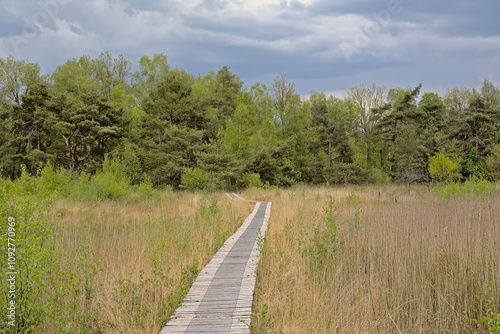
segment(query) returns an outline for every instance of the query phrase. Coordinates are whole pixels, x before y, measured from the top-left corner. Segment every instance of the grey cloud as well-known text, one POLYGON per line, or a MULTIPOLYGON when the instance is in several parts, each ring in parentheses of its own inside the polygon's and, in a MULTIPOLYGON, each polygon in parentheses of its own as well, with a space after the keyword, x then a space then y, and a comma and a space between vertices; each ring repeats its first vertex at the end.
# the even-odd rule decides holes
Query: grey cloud
POLYGON ((199 10, 203 11, 207 11, 214 12, 228 8, 229 3, 227 1, 221 0, 203 0, 202 2, 195 7, 195 11, 199 11, 199 10))
MULTIPOLYGON (((39 61, 46 71, 51 71, 68 58, 79 57, 86 53, 96 56, 107 49, 114 55, 122 54, 132 61, 137 61, 140 56, 163 52, 168 56, 170 63, 197 75, 227 65, 246 82, 247 86, 258 80, 269 80, 281 73, 286 73, 291 80, 297 80, 297 89, 304 95, 312 90, 329 91, 346 89, 356 84, 375 82, 389 86, 415 85, 422 81, 425 87, 437 88, 455 83, 465 86, 476 83, 478 76, 500 78, 498 63, 500 52, 500 41, 494 37, 500 35, 500 25, 496 17, 500 11, 500 2, 491 0, 476 2, 465 0, 452 1, 400 0, 401 12, 391 15, 388 23, 369 35, 369 43, 358 50, 351 62, 347 62, 339 47, 343 43, 352 43, 367 24, 378 24, 372 12, 386 11, 392 0, 316 0, 310 5, 305 5, 297 0, 283 1, 269 6, 262 12, 246 11, 242 9, 246 3, 241 0, 203 0, 196 7, 177 0, 106 0, 84 1, 69 0, 57 8, 57 17, 46 24, 45 29, 34 36, 21 49, 16 57, 39 61), (234 10, 234 5, 238 5, 241 10, 234 10)), ((23 7, 11 0, 0 0, 0 37, 3 41, 0 56, 8 55, 5 36, 22 35, 23 17, 31 17, 41 10, 37 0, 23 0, 23 7)))
POLYGON ((183 21, 189 28, 205 31, 234 36, 240 36, 254 40, 273 41, 294 36, 299 36, 308 32, 308 30, 290 21, 286 21, 282 20, 278 22, 259 22, 251 17, 240 17, 227 20, 216 17, 208 17, 196 15, 182 15, 183 21))

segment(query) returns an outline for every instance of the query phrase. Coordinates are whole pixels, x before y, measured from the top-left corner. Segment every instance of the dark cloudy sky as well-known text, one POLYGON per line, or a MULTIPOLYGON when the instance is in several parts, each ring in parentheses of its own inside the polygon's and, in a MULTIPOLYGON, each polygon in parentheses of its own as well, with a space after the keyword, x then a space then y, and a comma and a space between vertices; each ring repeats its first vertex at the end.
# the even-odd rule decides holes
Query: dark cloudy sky
POLYGON ((40 63, 44 72, 50 72, 68 59, 88 54, 95 57, 105 50, 116 56, 121 54, 135 63, 143 55, 165 52, 171 66, 182 68, 193 74, 202 74, 227 64, 249 86, 256 82, 270 83, 278 74, 285 73, 290 80, 296 83, 297 91, 305 96, 311 91, 339 93, 357 84, 374 82, 391 87, 408 87, 423 83, 423 91, 434 91, 442 93, 449 87, 478 87, 485 78, 500 86, 500 0, 463 1, 455 0, 210 0, 0 0, 0 58, 11 54, 18 58, 40 63))

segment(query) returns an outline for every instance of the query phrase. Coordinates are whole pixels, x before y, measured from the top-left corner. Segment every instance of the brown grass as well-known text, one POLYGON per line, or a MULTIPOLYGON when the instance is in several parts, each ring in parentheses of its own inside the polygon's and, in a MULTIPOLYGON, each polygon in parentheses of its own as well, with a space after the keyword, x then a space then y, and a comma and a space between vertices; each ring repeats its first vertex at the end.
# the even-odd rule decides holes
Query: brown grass
POLYGON ((68 294, 76 297, 67 303, 68 310, 63 310, 73 322, 73 332, 110 333, 158 333, 179 302, 200 269, 206 264, 228 236, 235 232, 252 207, 243 202, 231 202, 224 194, 212 195, 205 198, 197 194, 165 192, 160 198, 145 200, 127 204, 123 202, 79 203, 62 200, 55 204, 52 215, 58 215, 59 249, 67 260, 65 271, 70 273, 66 281, 74 289, 68 294))
POLYGON ((469 199, 442 201, 428 195, 425 187, 413 187, 408 195, 408 187, 373 187, 352 188, 318 189, 301 188, 286 190, 248 190, 243 197, 273 202, 270 223, 259 267, 253 323, 253 333, 445 333, 488 332, 488 327, 485 322, 479 326, 473 321, 489 315, 488 308, 498 312, 500 308, 500 200, 498 196, 487 199, 469 199), (311 260, 303 250, 312 245, 315 226, 325 224, 323 209, 329 203, 329 193, 342 211, 338 221, 347 221, 337 230, 341 251, 326 259, 323 268, 310 268, 311 260), (362 221, 359 228, 353 228, 356 196, 360 199, 358 212, 362 221), (397 203, 392 203, 393 194, 396 194, 397 203))

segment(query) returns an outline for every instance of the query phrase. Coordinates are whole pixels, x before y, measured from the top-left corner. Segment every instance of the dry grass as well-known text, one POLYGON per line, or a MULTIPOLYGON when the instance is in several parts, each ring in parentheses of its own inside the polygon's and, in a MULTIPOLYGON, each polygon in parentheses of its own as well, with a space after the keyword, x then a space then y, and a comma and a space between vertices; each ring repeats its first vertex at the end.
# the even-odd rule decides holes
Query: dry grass
POLYGON ((270 222, 259 267, 253 325, 253 333, 445 333, 488 332, 486 322, 479 326, 473 320, 489 315, 488 308, 498 312, 500 308, 500 200, 498 196, 487 199, 468 199, 444 201, 429 196, 425 187, 412 188, 408 196, 408 189, 390 186, 381 188, 373 187, 352 188, 318 189, 301 188, 286 190, 248 190, 243 197, 274 202, 270 222), (311 258, 303 251, 313 244, 315 226, 325 224, 323 208, 328 206, 330 193, 342 211, 338 221, 346 221, 338 230, 338 239, 341 250, 326 259, 322 268, 311 268, 311 258), (356 201, 359 201, 359 228, 354 227, 356 201), (393 193, 399 202, 392 203, 393 193))
POLYGON ((75 301, 68 302, 69 315, 76 324, 73 332, 106 333, 157 333, 172 313, 198 272, 211 258, 227 237, 233 233, 252 209, 250 205, 240 202, 231 202, 223 193, 206 197, 196 194, 166 192, 160 198, 144 200, 128 204, 123 202, 77 203, 63 200, 56 203, 52 214, 58 215, 59 247, 67 261, 68 281, 74 288, 75 301))

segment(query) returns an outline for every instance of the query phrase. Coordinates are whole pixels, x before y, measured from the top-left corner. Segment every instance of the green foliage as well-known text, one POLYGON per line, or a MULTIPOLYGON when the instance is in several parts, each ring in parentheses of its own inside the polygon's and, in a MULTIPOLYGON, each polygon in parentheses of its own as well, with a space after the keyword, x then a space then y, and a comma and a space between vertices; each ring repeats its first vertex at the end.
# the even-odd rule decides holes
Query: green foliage
MULTIPOLYGON (((350 88, 343 99, 315 91, 305 98, 299 95, 285 74, 278 75, 269 86, 259 82, 248 88, 228 66, 196 76, 169 65, 165 54, 140 57, 137 72, 131 73, 132 64, 121 55, 114 57, 107 51, 94 58, 87 55, 66 61, 50 75, 41 77, 39 65, 11 57, 0 60, 0 104, 0 169, 2 177, 21 178, 21 165, 25 165, 28 174, 34 176, 49 163, 57 175, 62 167, 77 174, 69 174, 82 188, 77 197, 98 199, 125 197, 127 192, 121 177, 115 177, 108 184, 101 169, 106 155, 111 153, 121 161, 123 174, 131 185, 140 185, 146 174, 155 187, 186 187, 192 169, 198 168, 209 174, 207 186, 191 185, 196 189, 214 190, 259 185, 257 179, 247 180, 247 175, 259 174, 261 183, 273 186, 290 186, 298 182, 318 184, 378 182, 385 183, 393 180, 407 184, 429 181, 431 177, 440 183, 457 179, 455 163, 460 160, 462 176, 500 180, 499 154, 494 146, 500 144, 499 125, 500 90, 487 80, 480 91, 454 88, 441 97, 434 93, 424 93, 418 101, 422 86, 390 89, 375 84, 350 88), (442 148, 453 146, 458 158, 452 164, 441 156, 442 148)), ((70 195, 73 190, 63 186, 60 192, 70 195)))
POLYGON ((21 165, 21 175, 15 184, 18 188, 16 193, 26 195, 33 195, 37 193, 39 189, 39 180, 35 178, 30 177, 28 173, 25 165, 21 165))
POLYGON ((233 74, 228 66, 222 66, 218 71, 215 78, 215 82, 214 97, 215 101, 214 105, 218 111, 219 115, 224 116, 229 116, 233 115, 236 107, 236 103, 240 90, 243 85, 238 75, 233 74))
POLYGON ((39 190, 47 195, 49 194, 65 196, 68 195, 69 186, 72 181, 72 176, 70 172, 65 169, 61 169, 55 172, 50 164, 42 168, 39 178, 39 190))
POLYGON ((491 153, 486 159, 486 163, 488 170, 489 175, 492 180, 495 181, 499 181, 500 179, 500 144, 496 144, 492 149, 491 153))
MULTIPOLYGON (((26 187, 27 180, 23 180, 23 185, 15 187, 6 187, 7 182, 0 182, 0 232, 2 236, 0 240, 0 253, 8 255, 8 247, 15 247, 15 264, 11 271, 15 272, 15 298, 9 299, 7 293, 2 294, 2 310, 6 309, 7 302, 14 299, 16 303, 16 314, 15 327, 11 327, 5 320, 0 323, 0 332, 7 333, 14 331, 18 333, 36 333, 41 331, 44 326, 57 325, 60 320, 61 301, 68 294, 69 282, 61 282, 52 274, 56 272, 64 278, 65 273, 61 267, 62 261, 62 255, 55 249, 56 231, 54 222, 50 220, 48 213, 51 201, 39 195, 35 196, 30 193, 32 189, 26 187), (7 232, 11 232, 11 241, 6 238, 7 232), (11 227, 7 224, 14 218, 15 222, 11 227), (8 245, 8 241, 14 244, 8 245)), ((10 291, 7 280, 3 278, 0 284, 2 291, 10 291)))
POLYGON ((257 187, 257 188, 262 186, 262 182, 260 178, 260 174, 256 173, 252 173, 247 175, 247 186, 248 188, 257 187))
POLYGON ((339 221, 339 216, 341 211, 335 203, 333 196, 329 195, 330 199, 327 206, 323 208, 324 213, 320 220, 316 223, 311 240, 304 247, 302 255, 308 263, 310 271, 312 275, 319 275, 322 273, 323 269, 327 267, 329 263, 333 262, 339 259, 343 249, 343 240, 337 229, 345 222, 339 221))
POLYGON ((479 157, 484 157, 488 147, 494 144, 495 135, 498 130, 495 125, 498 120, 499 115, 492 105, 487 105, 485 97, 473 92, 466 107, 458 113, 454 114, 450 124, 450 134, 460 145, 464 153, 469 153, 472 149, 479 157))
POLYGON ((464 167, 464 173, 468 179, 469 178, 484 179, 487 177, 487 168, 485 160, 478 152, 478 151, 473 148, 469 150, 468 156, 465 162, 464 167))
POLYGON ((252 312, 252 319, 250 327, 252 333, 268 333, 272 325, 273 321, 273 317, 267 305, 268 304, 263 304, 261 309, 256 312, 252 312))
MULTIPOLYGON (((0 58, 0 120, 9 120, 5 116, 10 115, 14 107, 19 107, 23 102, 26 95, 30 93, 30 88, 41 84, 43 80, 40 74, 40 66, 35 63, 30 63, 26 60, 17 60, 10 54, 7 58, 0 58)), ((19 147, 11 147, 12 150, 19 147)), ((13 116, 17 118, 16 115, 11 115, 13 116)))
POLYGON ((352 191, 349 195, 349 201, 353 206, 355 211, 354 214, 354 219, 353 223, 350 224, 350 230, 355 232, 359 231, 362 227, 364 223, 364 221, 362 217, 361 204, 361 199, 359 195, 352 191))
POLYGON ((95 175, 82 174, 74 176, 74 181, 66 185, 67 189, 68 197, 75 200, 82 201, 118 200, 123 198, 130 194, 132 189, 127 178, 124 173, 122 165, 118 159, 106 156, 103 165, 102 170, 98 171, 95 175))
POLYGON ((377 115, 380 119, 376 128, 376 135, 379 146, 380 153, 390 168, 388 172, 395 180, 409 184, 413 182, 420 182, 426 179, 425 171, 427 163, 426 157, 429 152, 424 143, 429 134, 428 130, 428 126, 424 121, 426 118, 423 109, 418 106, 417 101, 422 86, 420 83, 417 87, 404 89, 394 89, 389 91, 389 100, 391 103, 377 111, 377 115))
POLYGON ((173 310, 177 309, 181 304, 186 294, 188 293, 191 286, 198 274, 198 263, 195 263, 191 266, 187 266, 182 269, 181 276, 181 280, 178 289, 171 292, 168 298, 168 304, 170 309, 173 310))
POLYGON ((334 183, 343 184, 354 183, 354 184, 362 182, 366 177, 362 174, 364 174, 362 168, 352 163, 336 163, 331 167, 333 179, 334 183))
POLYGON ((144 177, 144 181, 139 184, 138 190, 139 194, 145 196, 149 196, 153 195, 154 191, 153 185, 150 178, 147 175, 144 177))
POLYGON ((265 184, 267 183, 273 186, 291 186, 296 175, 295 174, 291 162, 287 157, 291 149, 292 141, 282 142, 281 146, 267 149, 263 149, 255 153, 249 160, 246 165, 245 169, 248 174, 259 174, 261 181, 265 184))
POLYGON ((157 194, 149 175, 144 175, 140 184, 134 186, 130 185, 128 176, 124 173, 126 164, 117 158, 113 158, 106 156, 101 170, 94 175, 82 174, 79 175, 62 168, 56 171, 49 165, 45 166, 40 172, 38 177, 33 177, 29 176, 24 166, 21 167, 22 172, 20 178, 14 182, 0 178, 0 183, 10 192, 21 194, 35 195, 42 198, 67 198, 78 201, 95 201, 129 199, 133 201, 139 198, 149 197, 157 194))
POLYGON ((129 180, 132 185, 141 183, 144 178, 144 173, 142 169, 142 165, 138 154, 139 148, 135 145, 131 143, 126 143, 123 148, 123 149, 119 151, 117 155, 120 159, 123 168, 123 172, 129 180))
POLYGON ((428 169, 431 176, 435 181, 440 182, 452 182, 456 180, 460 177, 460 167, 461 160, 456 153, 449 153, 442 149, 439 153, 429 159, 429 164, 428 169))
POLYGON ((489 297, 485 302, 486 309, 485 312, 487 314, 477 321, 477 325, 486 324, 488 327, 490 334, 500 334, 500 296, 495 288, 493 282, 489 282, 487 289, 487 293, 489 297))
POLYGON ((191 191, 200 190, 205 190, 209 182, 209 177, 208 173, 203 170, 199 168, 192 169, 185 169, 182 176, 181 187, 191 191))
POLYGON ((490 196, 495 196, 497 193, 495 184, 486 180, 470 179, 462 183, 451 183, 439 185, 433 188, 432 193, 436 196, 442 199, 448 200, 473 196, 480 198, 486 198, 490 196))
POLYGON ((143 169, 149 174, 155 185, 163 184, 178 187, 181 183, 181 178, 184 173, 184 169, 196 166, 196 153, 203 150, 209 126, 211 121, 211 114, 204 111, 209 106, 204 102, 198 100, 192 93, 192 87, 195 81, 193 76, 178 69, 169 71, 165 79, 157 82, 149 93, 148 98, 144 104, 145 115, 142 127, 140 145, 142 149, 143 169))
POLYGON ((97 172, 97 174, 91 178, 91 185, 93 189, 94 196, 97 200, 106 199, 115 199, 117 200, 127 195, 130 191, 130 185, 128 180, 124 173, 122 165, 119 160, 106 157, 104 161, 102 171, 97 172))
POLYGON ((368 180, 371 182, 379 184, 387 184, 391 182, 392 181, 391 177, 379 169, 375 168, 368 170, 369 177, 368 175, 368 180))

